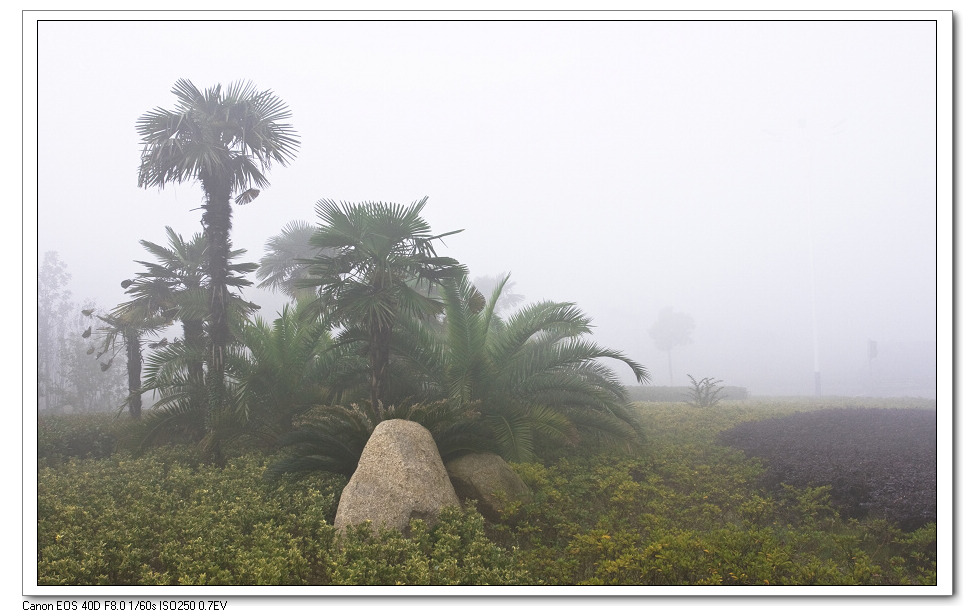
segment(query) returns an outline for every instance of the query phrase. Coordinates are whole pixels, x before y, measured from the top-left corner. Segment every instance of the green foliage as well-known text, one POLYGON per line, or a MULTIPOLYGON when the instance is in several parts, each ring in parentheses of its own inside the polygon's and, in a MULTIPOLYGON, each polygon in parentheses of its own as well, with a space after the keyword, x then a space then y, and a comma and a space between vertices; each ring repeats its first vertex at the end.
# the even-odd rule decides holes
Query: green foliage
MULTIPOLYGON (((354 403, 348 406, 324 405, 315 407, 295 419, 294 430, 284 435, 280 441, 283 453, 270 467, 266 477, 273 480, 287 473, 332 472, 349 478, 354 472, 362 452, 376 425, 372 415, 354 403)), ((462 409, 442 401, 428 403, 385 407, 381 405, 379 409, 379 420, 402 419, 417 422, 429 430, 444 461, 462 453, 487 450, 490 444, 479 431, 475 421, 478 413, 473 409, 462 409)))
POLYGON ((307 477, 270 486, 259 480, 266 466, 263 456, 253 454, 229 460, 224 469, 201 465, 194 449, 163 448, 137 460, 121 454, 105 460, 72 460, 57 468, 41 468, 38 480, 38 585, 295 585, 318 584, 522 584, 531 581, 515 566, 512 556, 486 538, 483 519, 473 508, 445 510, 433 528, 419 522, 408 539, 393 531, 375 535, 364 527, 348 532, 339 545, 331 524, 344 482, 336 476, 307 477))
POLYGON ((677 405, 639 405, 648 435, 648 447, 638 456, 569 456, 552 465, 513 465, 535 494, 534 502, 506 511, 501 523, 489 533, 495 543, 518 548, 519 563, 549 584, 758 585, 907 585, 936 583, 935 526, 908 533, 883 521, 842 520, 830 503, 830 487, 787 488, 778 496, 757 488, 763 469, 758 460, 745 458, 740 451, 714 445, 713 434, 740 421, 794 413, 817 405, 756 402, 729 407, 731 415, 704 419, 700 414, 683 412, 677 405))
POLYGON ((283 292, 294 299, 316 296, 313 288, 298 286, 302 282, 309 278, 310 259, 331 255, 334 251, 330 249, 321 249, 313 247, 310 242, 316 230, 315 226, 305 221, 296 220, 288 223, 279 234, 268 239, 265 245, 265 254, 261 259, 256 275, 260 282, 257 287, 283 292))
POLYGON ((617 351, 601 347, 588 339, 591 321, 573 303, 547 302, 534 303, 503 319, 494 312, 508 279, 504 276, 488 299, 465 278, 445 281, 441 291, 444 308, 443 320, 416 320, 403 323, 393 339, 394 365, 401 381, 423 385, 414 390, 414 396, 446 400, 456 408, 475 407, 479 412, 475 427, 490 444, 490 449, 510 460, 527 461, 534 458, 540 442, 549 442, 561 447, 579 443, 586 434, 613 444, 632 444, 640 439, 640 430, 628 404, 627 392, 611 369, 599 362, 605 358, 620 361, 633 371, 639 381, 649 377, 643 367, 617 351))
POLYGON ((335 390, 327 387, 337 366, 339 355, 331 352, 332 340, 328 323, 312 314, 302 319, 301 314, 309 300, 303 300, 292 306, 285 306, 271 325, 259 317, 244 327, 241 338, 249 353, 248 361, 242 362, 240 380, 243 388, 240 398, 241 411, 249 418, 266 422, 275 432, 282 433, 290 429, 293 417, 316 405, 328 402, 335 390))
POLYGON ((118 426, 126 424, 127 420, 118 418, 113 414, 104 413, 72 416, 48 416, 38 418, 38 431, 37 454, 38 460, 50 465, 71 458, 107 458, 116 450, 118 426))
POLYGON ((385 528, 375 533, 368 522, 346 531, 333 561, 328 583, 347 585, 521 585, 535 583, 528 571, 519 568, 512 554, 491 543, 484 532, 484 520, 472 506, 462 510, 452 507, 442 510, 437 523, 430 527, 420 520, 414 520, 408 537, 385 528))
POLYGON ((688 374, 690 380, 692 385, 689 389, 687 402, 692 406, 703 409, 714 408, 724 397, 720 394, 724 388, 719 386, 722 381, 710 377, 706 377, 699 380, 695 379, 692 375, 688 374))
POLYGON ((312 567, 320 545, 330 545, 332 530, 323 520, 334 513, 341 484, 324 477, 310 478, 271 488, 258 480, 265 467, 260 456, 253 455, 229 461, 224 469, 194 465, 194 450, 163 448, 137 460, 121 455, 98 461, 72 461, 57 468, 41 468, 38 479, 38 584, 86 584, 132 585, 149 584, 301 584, 312 567))
POLYGON ((372 202, 354 204, 320 200, 315 208, 322 224, 310 239, 311 246, 321 252, 309 261, 308 277, 300 286, 319 288, 324 301, 321 309, 327 313, 329 321, 345 328, 339 339, 340 343, 361 345, 369 361, 370 377, 370 409, 374 423, 378 423, 379 402, 389 402, 386 392, 392 331, 398 321, 427 318, 440 312, 443 305, 431 295, 433 288, 449 279, 466 272, 466 268, 452 258, 437 256, 435 242, 460 230, 432 236, 430 226, 420 215, 426 203, 425 198, 409 206, 372 202))
MULTIPOLYGON (((223 469, 203 464, 197 448, 159 447, 138 459, 119 453, 103 459, 60 458, 58 464, 41 464, 38 479, 38 574, 41 585, 244 584, 343 584, 748 585, 931 585, 937 582, 937 529, 933 523, 908 533, 882 519, 844 520, 831 505, 829 486, 791 487, 772 493, 759 488, 764 466, 735 449, 714 444, 715 434, 738 423, 818 409, 823 401, 761 401, 728 404, 727 412, 707 417, 676 404, 638 404, 637 416, 648 436, 645 446, 628 454, 566 451, 560 461, 512 464, 535 495, 528 503, 507 503, 499 524, 487 524, 473 508, 445 510, 432 528, 418 523, 407 537, 388 531, 374 533, 363 527, 345 533, 341 541, 331 525, 345 478, 323 473, 262 482, 270 458, 257 452, 230 459, 223 469)), ((38 438, 43 444, 63 440, 70 427, 45 423, 38 438)))

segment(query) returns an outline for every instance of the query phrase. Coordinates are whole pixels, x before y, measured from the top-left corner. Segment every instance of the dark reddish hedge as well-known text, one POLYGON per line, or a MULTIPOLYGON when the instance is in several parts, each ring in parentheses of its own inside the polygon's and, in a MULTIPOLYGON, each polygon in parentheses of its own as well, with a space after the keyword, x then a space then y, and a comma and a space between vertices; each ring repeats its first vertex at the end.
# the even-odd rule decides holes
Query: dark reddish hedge
POLYGON ((763 458, 768 470, 763 479, 765 486, 774 490, 784 483, 799 487, 830 485, 834 505, 846 517, 884 517, 909 531, 936 520, 936 412, 932 410, 870 408, 866 409, 834 409, 799 413, 790 416, 740 424, 718 435, 719 444, 740 448, 748 455, 763 458))

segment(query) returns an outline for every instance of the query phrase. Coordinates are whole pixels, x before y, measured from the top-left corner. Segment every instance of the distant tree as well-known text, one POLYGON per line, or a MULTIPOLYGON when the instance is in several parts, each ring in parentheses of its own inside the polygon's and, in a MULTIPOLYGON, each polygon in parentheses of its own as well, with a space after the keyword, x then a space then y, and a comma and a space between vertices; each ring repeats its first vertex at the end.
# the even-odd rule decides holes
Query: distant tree
POLYGON ((658 348, 667 353, 670 384, 673 387, 672 350, 677 346, 688 344, 692 341, 690 335, 696 325, 693 318, 684 313, 674 312, 672 307, 666 307, 661 311, 657 320, 650 329, 649 333, 658 348))
POLYGON ((127 397, 123 367, 121 363, 109 364, 105 369, 100 366, 96 345, 98 336, 97 332, 88 338, 83 338, 78 334, 91 325, 89 315, 97 311, 92 300, 86 300, 83 305, 92 306, 80 313, 73 303, 70 312, 65 321, 67 326, 65 330, 66 335, 60 339, 60 368, 61 376, 57 393, 63 410, 71 409, 75 413, 107 412, 117 408, 127 397))
POLYGON ((309 269, 311 260, 317 257, 328 256, 335 252, 330 249, 317 248, 311 245, 311 239, 317 229, 314 225, 306 221, 296 220, 288 223, 280 233, 268 239, 265 245, 265 255, 261 258, 256 277, 261 281, 257 287, 283 292, 294 299, 312 297, 316 294, 312 288, 299 284, 310 279, 309 269))
MULTIPOLYGON (((101 349, 94 357, 103 372, 108 371, 119 353, 124 353, 128 385, 128 392, 125 398, 131 418, 138 420, 142 414, 142 370, 143 366, 142 345, 144 337, 155 333, 168 324, 167 318, 158 313, 151 313, 136 305, 122 304, 110 313, 101 315, 84 310, 89 319, 97 319, 104 324, 97 329, 102 340, 101 349)), ((91 331, 90 324, 86 331, 91 331)))
POLYGON ((478 276, 473 279, 473 284, 484 297, 489 297, 497 288, 501 288, 501 294, 498 298, 494 308, 495 314, 500 315, 514 308, 524 301, 525 297, 512 291, 516 283, 510 280, 510 273, 493 276, 478 276))
POLYGON ((58 408, 62 403, 60 394, 64 389, 64 375, 62 369, 62 341, 67 335, 68 316, 74 309, 70 301, 71 291, 66 287, 71 277, 64 262, 60 260, 58 253, 54 251, 47 251, 38 271, 37 344, 37 379, 38 411, 58 408))
POLYGON ((208 324, 210 349, 207 373, 210 415, 222 412, 226 403, 224 378, 226 350, 232 339, 229 320, 230 300, 228 285, 231 242, 232 194, 240 192, 235 202, 240 205, 252 201, 268 183, 265 173, 272 163, 287 164, 295 157, 299 144, 298 137, 290 124, 282 123, 292 116, 285 103, 270 91, 257 91, 251 83, 235 82, 225 89, 220 84, 202 91, 189 81, 181 78, 171 91, 178 98, 175 110, 157 108, 140 117, 136 125, 143 147, 138 176, 139 187, 160 187, 186 181, 199 181, 205 196, 202 221, 206 239, 209 304, 208 324))

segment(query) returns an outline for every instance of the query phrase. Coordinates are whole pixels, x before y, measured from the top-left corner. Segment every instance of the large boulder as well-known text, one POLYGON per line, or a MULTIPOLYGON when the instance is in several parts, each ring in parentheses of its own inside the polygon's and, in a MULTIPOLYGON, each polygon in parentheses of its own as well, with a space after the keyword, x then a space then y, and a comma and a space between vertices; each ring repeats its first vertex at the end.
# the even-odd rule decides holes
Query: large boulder
POLYGON ((393 419, 378 424, 366 444, 356 470, 341 495, 334 524, 337 529, 371 520, 374 529, 384 525, 407 533, 412 519, 421 518, 429 524, 435 522, 441 509, 447 506, 461 506, 451 483, 432 436, 426 428, 415 422, 393 419))
POLYGON ((516 500, 524 501, 532 497, 528 487, 507 463, 498 455, 491 453, 472 453, 452 460, 446 464, 446 469, 458 497, 462 500, 472 499, 477 501, 477 509, 486 519, 496 522, 500 520, 500 512, 504 502, 516 500))

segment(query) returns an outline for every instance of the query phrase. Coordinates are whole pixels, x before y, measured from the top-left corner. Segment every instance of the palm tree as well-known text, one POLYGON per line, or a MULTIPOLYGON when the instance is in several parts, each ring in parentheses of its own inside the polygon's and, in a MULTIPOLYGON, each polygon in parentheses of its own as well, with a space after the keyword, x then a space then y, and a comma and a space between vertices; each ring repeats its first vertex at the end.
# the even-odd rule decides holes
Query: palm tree
POLYGON ((317 228, 307 221, 295 220, 288 223, 279 234, 269 238, 265 245, 265 255, 261 258, 257 276, 260 281, 258 287, 276 291, 282 291, 292 298, 313 297, 316 293, 308 286, 299 286, 299 282, 309 279, 310 261, 317 257, 332 255, 333 251, 313 247, 310 242, 317 228))
MULTIPOLYGON (((171 319, 181 321, 183 328, 184 350, 188 353, 187 364, 191 379, 203 383, 206 340, 206 320, 209 315, 207 296, 206 241, 203 234, 195 233, 188 241, 167 225, 168 246, 164 246, 145 240, 140 240, 140 244, 154 257, 156 261, 135 261, 146 269, 129 281, 125 293, 133 297, 131 304, 144 307, 146 311, 158 311, 171 319)), ((245 253, 242 249, 229 251, 227 286, 240 289, 251 284, 242 274, 255 271, 258 266, 253 263, 237 263, 233 261, 245 253)), ((246 313, 248 308, 237 293, 229 293, 231 301, 239 311, 246 313)))
POLYGON ((89 319, 96 318, 106 324, 97 330, 103 339, 102 347, 96 356, 103 372, 108 370, 118 353, 124 350, 128 380, 128 396, 126 400, 130 416, 137 421, 142 416, 142 371, 143 367, 142 344, 144 337, 155 333, 167 325, 169 321, 157 312, 150 312, 136 304, 120 304, 110 314, 100 315, 86 311, 82 313, 89 319), (101 358, 107 354, 111 355, 105 359, 101 358))
POLYGON ((226 350, 231 341, 228 313, 230 302, 228 279, 233 278, 228 266, 230 259, 231 197, 239 191, 238 203, 250 202, 268 183, 265 173, 272 163, 287 164, 296 156, 299 140, 291 125, 282 123, 291 116, 287 106, 269 90, 258 92, 250 82, 235 82, 225 89, 218 85, 202 91, 189 81, 181 78, 171 90, 178 100, 175 110, 156 108, 140 117, 136 124, 143 146, 138 177, 139 187, 164 187, 168 184, 199 180, 205 195, 202 220, 206 241, 209 305, 208 325, 210 346, 207 375, 210 397, 208 415, 220 412, 225 403, 224 375, 226 350))
POLYGON ((590 320, 574 304, 545 301, 532 304, 503 319, 495 313, 508 278, 504 276, 487 299, 466 279, 446 281, 442 290, 445 307, 443 323, 418 321, 404 322, 393 342, 393 356, 402 381, 417 383, 416 397, 431 400, 445 398, 460 410, 476 406, 481 414, 478 422, 493 442, 495 452, 512 461, 531 460, 535 454, 536 436, 562 443, 575 443, 586 433, 615 442, 627 442, 639 438, 642 432, 629 407, 627 392, 612 370, 598 360, 609 359, 622 361, 641 382, 650 377, 644 368, 618 351, 599 346, 585 337, 591 333, 590 320))
POLYGON ((355 405, 321 404, 296 417, 294 430, 281 439, 286 453, 268 468, 269 478, 292 472, 324 471, 351 476, 372 431, 380 421, 396 418, 414 420, 429 429, 444 460, 473 451, 493 451, 512 461, 532 460, 535 455, 537 441, 547 438, 559 444, 577 443, 586 435, 614 444, 633 442, 643 433, 630 408, 626 389, 600 359, 622 360, 642 382, 650 377, 642 366, 617 351, 601 347, 583 338, 591 332, 590 320, 571 303, 537 302, 503 320, 495 311, 508 281, 504 276, 487 299, 466 278, 445 280, 440 293, 444 303, 442 319, 401 319, 392 333, 389 379, 397 383, 396 405, 379 405, 378 412, 369 413, 355 405))
POLYGON ((364 344, 370 367, 370 398, 372 419, 378 423, 389 361, 389 348, 394 325, 402 318, 417 318, 439 313, 444 305, 424 290, 464 273, 466 269, 454 259, 436 256, 434 241, 461 231, 432 235, 428 224, 420 215, 428 199, 424 198, 409 206, 372 202, 353 204, 322 200, 315 207, 322 224, 311 238, 312 247, 327 252, 311 260, 308 279, 301 285, 319 288, 324 310, 331 322, 345 326, 340 342, 364 344))
MULTIPOLYGON (((206 436, 207 404, 206 372, 204 366, 208 342, 206 324, 209 316, 207 291, 206 242, 203 233, 196 233, 187 240, 170 227, 166 227, 168 242, 166 246, 145 240, 139 242, 155 259, 151 261, 135 261, 145 269, 124 283, 125 293, 133 298, 120 306, 127 310, 182 323, 183 338, 170 341, 163 339, 147 346, 154 351, 147 360, 147 377, 143 385, 143 392, 153 391, 162 397, 151 409, 145 425, 138 430, 161 440, 180 434, 190 440, 199 441, 206 436), (162 427, 154 431, 153 426, 162 427)), ((257 264, 234 262, 245 250, 230 250, 226 286, 238 289, 252 284, 242 276, 257 269, 257 264)), ((245 301, 236 293, 229 293, 231 325, 238 333, 243 323, 256 306, 245 301)), ((213 439, 215 457, 219 458, 219 439, 213 439)), ((140 442, 149 443, 144 433, 140 442)))
POLYGON ((194 234, 188 241, 167 225, 165 229, 169 245, 164 246, 145 240, 140 240, 140 244, 154 257, 156 261, 136 261, 146 269, 138 273, 126 288, 126 293, 132 297, 132 302, 143 305, 149 310, 156 310, 182 323, 185 349, 194 356, 187 364, 191 377, 202 383, 204 378, 203 362, 205 354, 205 320, 208 313, 205 286, 205 239, 201 233, 194 234))

